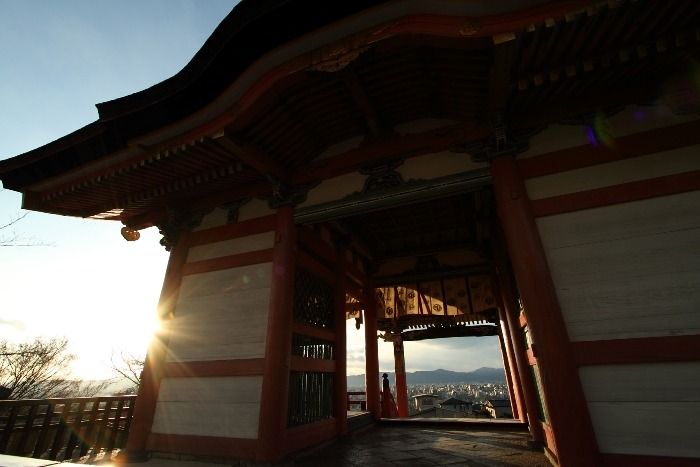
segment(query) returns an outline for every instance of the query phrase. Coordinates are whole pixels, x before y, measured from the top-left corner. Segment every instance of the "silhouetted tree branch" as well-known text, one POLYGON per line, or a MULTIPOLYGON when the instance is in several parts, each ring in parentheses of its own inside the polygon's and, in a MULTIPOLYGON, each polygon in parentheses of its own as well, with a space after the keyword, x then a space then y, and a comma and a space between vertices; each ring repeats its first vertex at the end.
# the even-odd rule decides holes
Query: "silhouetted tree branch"
POLYGON ((88 382, 75 378, 72 374, 71 365, 77 356, 69 352, 69 344, 67 338, 50 338, 38 337, 32 341, 16 344, 6 340, 0 341, 0 386, 10 389, 10 399, 37 399, 53 397, 67 397, 90 396, 103 392, 110 382, 88 382))
POLYGON ((132 385, 128 391, 134 393, 136 393, 140 384, 141 374, 143 370, 145 362, 145 357, 141 356, 136 356, 122 348, 116 351, 113 349, 111 356, 111 368, 116 378, 123 378, 129 381, 132 385))

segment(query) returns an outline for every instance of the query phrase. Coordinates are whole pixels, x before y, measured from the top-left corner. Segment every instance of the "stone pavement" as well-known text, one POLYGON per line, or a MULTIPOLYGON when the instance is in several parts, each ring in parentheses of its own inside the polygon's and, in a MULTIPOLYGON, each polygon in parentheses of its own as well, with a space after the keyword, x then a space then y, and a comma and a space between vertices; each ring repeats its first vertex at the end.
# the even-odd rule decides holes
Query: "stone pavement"
MULTIPOLYGON (((551 467, 550 462, 542 452, 532 450, 528 445, 530 436, 520 423, 481 423, 433 421, 416 422, 395 420, 379 422, 376 426, 370 426, 346 437, 300 453, 280 465, 286 467, 404 466, 408 467, 421 466, 528 467, 551 467)), ((74 464, 61 463, 0 455, 0 467, 25 467, 64 466, 82 464, 100 465, 104 467, 128 466, 161 467, 220 467, 225 464, 239 467, 252 467, 258 465, 254 462, 240 461, 217 463, 153 458, 142 464, 114 464, 114 456, 81 459, 74 464)))
POLYGON ((315 451, 297 458, 293 465, 302 467, 399 466, 467 466, 512 467, 516 466, 539 467, 551 467, 551 464, 542 452, 532 450, 528 445, 530 437, 526 431, 504 427, 493 429, 486 425, 461 425, 455 424, 443 425, 379 424, 379 425, 335 442, 315 451))

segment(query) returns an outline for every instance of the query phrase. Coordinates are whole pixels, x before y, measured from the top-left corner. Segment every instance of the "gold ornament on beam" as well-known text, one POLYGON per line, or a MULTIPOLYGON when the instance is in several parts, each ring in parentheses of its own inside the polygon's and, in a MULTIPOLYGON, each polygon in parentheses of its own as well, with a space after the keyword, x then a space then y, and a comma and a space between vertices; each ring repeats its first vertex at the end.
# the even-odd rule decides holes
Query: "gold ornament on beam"
POLYGON ((140 234, 138 231, 127 226, 126 226, 121 229, 121 234, 126 241, 135 241, 139 239, 140 238, 140 234))

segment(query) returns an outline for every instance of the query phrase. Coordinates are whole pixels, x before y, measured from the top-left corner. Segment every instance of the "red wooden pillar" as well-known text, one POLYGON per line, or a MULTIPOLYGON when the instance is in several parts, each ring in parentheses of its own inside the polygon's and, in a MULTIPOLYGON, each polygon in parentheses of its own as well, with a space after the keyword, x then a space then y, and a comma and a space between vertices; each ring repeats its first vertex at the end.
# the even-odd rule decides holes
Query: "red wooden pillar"
POLYGON ((162 369, 166 359, 169 339, 169 329, 168 322, 174 314, 182 278, 182 268, 186 262, 189 249, 188 240, 188 232, 182 232, 177 243, 171 251, 169 257, 159 301, 157 312, 162 324, 162 329, 152 339, 148 349, 141 377, 134 414, 125 449, 119 452, 118 460, 122 462, 143 462, 148 458, 147 451, 147 444, 154 417, 162 374, 162 369))
POLYGON ((275 244, 273 250, 272 280, 271 284, 270 301, 266 340, 266 346, 261 398, 257 450, 257 460, 261 462, 273 462, 282 460, 285 453, 280 447, 284 445, 286 436, 289 378, 291 352, 292 318, 295 273, 296 241, 296 228, 293 221, 294 211, 293 206, 283 206, 277 209, 275 231, 275 244))
POLYGON ((335 347, 334 355, 336 366, 334 378, 334 409, 336 420, 336 430, 337 436, 347 436, 347 354, 346 317, 346 292, 345 253, 345 249, 339 248, 336 259, 336 280, 335 347))
POLYGON ((506 381, 512 408, 514 419, 520 419, 525 423, 525 418, 524 411, 521 407, 521 391, 519 378, 512 351, 510 335, 505 321, 504 310, 499 305, 499 322, 498 333, 504 367, 506 371, 506 381))
POLYGON ((394 336, 393 346, 394 350, 395 376, 396 381, 397 401, 398 416, 402 418, 408 417, 407 386, 405 364, 404 344, 401 334, 394 336))
POLYGON ((565 325, 529 199, 515 159, 511 157, 501 157, 491 162, 490 166, 498 209, 523 305, 526 311, 540 373, 546 407, 555 440, 559 464, 567 466, 584 466, 603 465, 565 325))
POLYGON ((365 359, 366 369, 365 373, 366 387, 367 409, 372 415, 374 420, 381 420, 381 413, 379 373, 377 331, 377 321, 376 298, 374 288, 367 286, 364 290, 368 299, 364 312, 365 344, 365 359))
POLYGON ((544 443, 544 435, 541 423, 535 386, 526 352, 524 339, 519 322, 519 312, 511 282, 510 270, 507 266, 507 260, 501 242, 501 237, 498 231, 495 231, 493 237, 495 260, 498 282, 499 295, 502 301, 503 311, 510 336, 517 370, 521 384, 523 399, 523 408, 525 413, 520 415, 526 417, 534 443, 539 444, 544 443))

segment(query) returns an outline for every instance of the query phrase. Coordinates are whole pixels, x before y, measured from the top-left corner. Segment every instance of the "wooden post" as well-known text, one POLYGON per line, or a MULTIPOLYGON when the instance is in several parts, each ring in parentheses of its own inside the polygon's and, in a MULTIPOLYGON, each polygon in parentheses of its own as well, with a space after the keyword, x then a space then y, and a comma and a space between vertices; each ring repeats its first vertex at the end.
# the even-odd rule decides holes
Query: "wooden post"
POLYGON ((336 364, 334 387, 334 408, 336 420, 336 430, 337 436, 347 436, 347 396, 347 358, 346 311, 345 307, 346 301, 346 277, 344 263, 345 265, 345 248, 340 248, 340 245, 336 245, 337 250, 336 265, 336 286, 335 291, 336 295, 335 326, 335 349, 334 356, 336 364))
POLYGON ((270 305, 268 321, 260 410, 257 451, 256 459, 260 462, 275 462, 283 459, 285 452, 279 447, 284 446, 286 436, 292 325, 292 315, 295 277, 296 235, 296 228, 293 221, 294 208, 288 205, 278 208, 276 217, 275 234, 275 244, 273 250, 273 269, 270 298, 270 305))
POLYGON ((526 352, 526 348, 519 320, 519 310, 511 282, 511 274, 503 244, 502 236, 498 227, 494 225, 492 239, 498 283, 499 295, 502 301, 504 314, 511 338, 514 355, 522 390, 524 411, 528 422, 531 435, 535 444, 540 445, 544 442, 544 435, 541 423, 535 386, 526 352))
POLYGON ((507 156, 494 159, 490 165, 497 205, 520 294, 533 340, 535 355, 538 361, 546 408, 554 436, 559 465, 582 466, 602 465, 602 459, 599 451, 585 397, 578 375, 578 371, 538 230, 524 183, 520 176, 515 158, 507 156))
POLYGON ((371 413, 374 420, 376 421, 381 419, 380 389, 379 384, 379 373, 377 332, 376 299, 374 288, 370 286, 364 288, 368 300, 364 312, 365 342, 365 359, 366 369, 365 374, 366 388, 367 410, 371 413))
POLYGON ((393 344, 394 352, 395 374, 396 383, 398 416, 402 418, 408 417, 407 386, 405 364, 404 344, 401 334, 399 334, 394 336, 393 344))
POLYGON ((516 366, 513 358, 510 340, 503 310, 499 306, 499 319, 498 334, 502 358, 506 375, 506 381, 509 394, 509 398, 511 402, 512 414, 514 419, 521 419, 524 423, 525 417, 521 409, 521 390, 516 366))
POLYGON ((169 339, 169 320, 173 317, 182 279, 182 268, 186 262, 189 249, 188 238, 188 232, 182 232, 177 243, 171 250, 160 295, 157 311, 161 324, 161 330, 154 335, 149 346, 142 373, 131 426, 129 432, 126 447, 118 453, 117 459, 121 462, 143 462, 148 459, 147 448, 148 437, 153 423, 162 374, 162 369, 166 359, 169 339))

